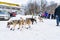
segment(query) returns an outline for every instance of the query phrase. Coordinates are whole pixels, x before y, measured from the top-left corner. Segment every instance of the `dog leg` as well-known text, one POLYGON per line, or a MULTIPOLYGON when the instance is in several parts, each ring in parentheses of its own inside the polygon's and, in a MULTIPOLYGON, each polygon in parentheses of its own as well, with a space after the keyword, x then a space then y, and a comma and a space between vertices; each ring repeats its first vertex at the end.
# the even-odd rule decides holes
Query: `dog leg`
POLYGON ((14 31, 16 29, 12 28, 10 30, 14 31))
POLYGON ((14 31, 16 29, 11 29, 14 31))
POLYGON ((13 32, 15 29, 16 23, 13 24, 13 30, 12 28, 13 32))
POLYGON ((18 30, 20 29, 19 27, 18 30))
POLYGON ((20 22, 18 30, 19 29, 21 32, 22 28, 22 24, 20 22))
POLYGON ((20 23, 18 29, 19 31, 20 28, 20 23))
POLYGON ((22 27, 23 29, 23 26, 22 27))
POLYGON ((10 25, 7 25, 7 28, 10 28, 10 25))
POLYGON ((30 26, 25 29, 27 29, 31 28, 31 26, 30 26))
POLYGON ((30 24, 28 28, 31 28, 30 24))
POLYGON ((25 29, 27 29, 31 28, 30 24, 27 25, 29 26, 25 29))
POLYGON ((34 22, 32 20, 32 26, 34 22))
POLYGON ((25 28, 28 29, 28 28, 29 27, 25 28))
POLYGON ((42 21, 43 23, 43 20, 42 21))
POLYGON ((17 29, 21 31, 22 30, 22 26, 21 26, 17 29))
POLYGON ((12 30, 12 29, 13 28, 9 29, 12 30))
POLYGON ((43 22, 43 19, 41 19, 41 22, 43 22))

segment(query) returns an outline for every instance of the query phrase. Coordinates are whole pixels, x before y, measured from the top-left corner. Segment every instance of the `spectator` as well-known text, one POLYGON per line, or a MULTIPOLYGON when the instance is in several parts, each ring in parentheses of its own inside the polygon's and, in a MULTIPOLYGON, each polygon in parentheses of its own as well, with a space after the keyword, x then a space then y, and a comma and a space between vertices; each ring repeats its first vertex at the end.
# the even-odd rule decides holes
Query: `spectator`
POLYGON ((10 15, 10 17, 12 17, 12 13, 8 12, 10 15))
POLYGON ((45 12, 45 18, 49 17, 48 16, 48 12, 46 10, 45 12))
POLYGON ((45 17, 45 14, 43 13, 42 12, 41 17, 45 17))
POLYGON ((14 12, 12 12, 13 17, 17 16, 16 15, 16 13, 14 12))
POLYGON ((55 10, 54 16, 56 17, 56 21, 57 25, 55 26, 59 26, 60 18, 60 4, 55 10))
POLYGON ((50 12, 48 15, 48 19, 54 19, 54 13, 50 12))

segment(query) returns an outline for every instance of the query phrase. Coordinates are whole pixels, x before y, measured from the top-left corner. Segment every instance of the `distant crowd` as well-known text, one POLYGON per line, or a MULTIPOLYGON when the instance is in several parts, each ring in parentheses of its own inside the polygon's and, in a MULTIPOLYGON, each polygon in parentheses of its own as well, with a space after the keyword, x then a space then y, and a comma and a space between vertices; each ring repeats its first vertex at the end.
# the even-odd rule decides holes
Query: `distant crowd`
POLYGON ((55 19, 55 18, 54 14, 51 14, 46 11, 45 12, 41 14, 41 17, 49 19, 55 19))

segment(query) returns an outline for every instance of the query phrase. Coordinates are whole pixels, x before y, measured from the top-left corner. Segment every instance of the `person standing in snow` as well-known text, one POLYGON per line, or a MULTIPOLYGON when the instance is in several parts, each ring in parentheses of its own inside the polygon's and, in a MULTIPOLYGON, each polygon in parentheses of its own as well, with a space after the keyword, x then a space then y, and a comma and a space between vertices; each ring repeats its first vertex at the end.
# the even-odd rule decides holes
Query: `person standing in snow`
POLYGON ((55 26, 59 26, 60 18, 60 4, 55 10, 54 16, 56 17, 56 23, 57 25, 55 26))
POLYGON ((45 18, 49 17, 48 16, 48 12, 46 10, 45 12, 45 18))

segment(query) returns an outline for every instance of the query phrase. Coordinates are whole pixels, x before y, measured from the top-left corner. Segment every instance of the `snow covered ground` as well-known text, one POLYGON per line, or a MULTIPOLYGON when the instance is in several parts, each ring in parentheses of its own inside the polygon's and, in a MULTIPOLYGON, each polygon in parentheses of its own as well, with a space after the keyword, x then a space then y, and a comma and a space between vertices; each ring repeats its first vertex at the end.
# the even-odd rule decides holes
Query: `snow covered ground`
POLYGON ((15 29, 17 30, 13 31, 10 30, 6 27, 7 21, 0 21, 0 40, 60 40, 60 26, 57 27, 56 24, 55 20, 49 19, 44 19, 44 22, 38 22, 37 24, 35 23, 36 24, 32 25, 30 29, 23 29, 22 31, 15 29))

